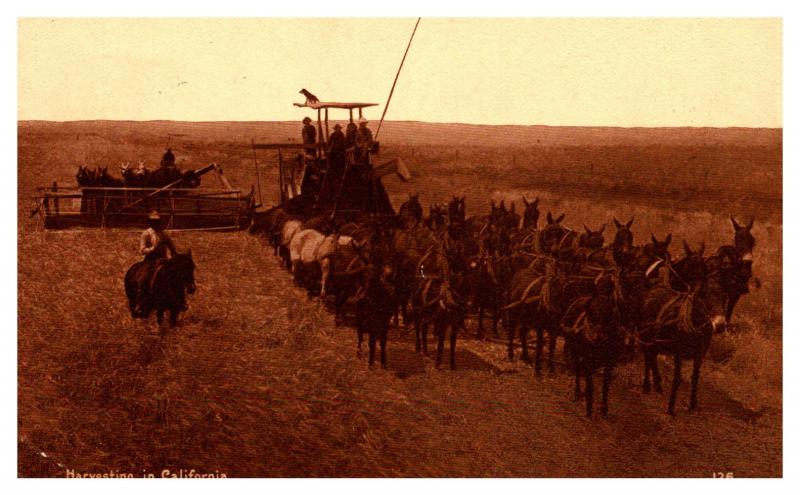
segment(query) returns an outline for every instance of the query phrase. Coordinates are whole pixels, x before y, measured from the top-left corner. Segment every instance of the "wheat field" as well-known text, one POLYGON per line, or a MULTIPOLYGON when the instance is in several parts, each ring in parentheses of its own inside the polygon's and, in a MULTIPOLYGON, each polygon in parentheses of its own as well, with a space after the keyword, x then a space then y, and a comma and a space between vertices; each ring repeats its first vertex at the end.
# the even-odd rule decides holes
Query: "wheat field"
MULTIPOLYGON (((36 186, 73 185, 77 165, 106 166, 117 175, 120 161, 156 164, 167 145, 172 146, 181 168, 198 168, 213 161, 222 165, 231 183, 246 190, 255 182, 251 140, 287 140, 296 124, 83 123, 21 122, 18 127, 18 444, 20 476, 65 476, 73 473, 168 476, 182 470, 225 476, 698 476, 727 471, 737 476, 782 476, 782 289, 781 136, 768 129, 760 133, 680 130, 683 141, 662 139, 669 132, 584 133, 571 145, 569 130, 518 130, 520 143, 509 142, 507 130, 435 127, 397 123, 386 127, 383 153, 401 155, 416 176, 407 184, 392 176, 384 181, 396 206, 410 193, 419 192, 424 205, 465 194, 469 214, 483 214, 492 199, 510 202, 539 195, 543 211, 565 212, 567 226, 594 228, 633 216, 636 243, 673 233, 672 253, 680 253, 682 242, 705 243, 707 252, 733 240, 729 217, 755 218, 755 276, 760 283, 740 302, 731 332, 715 340, 700 381, 699 412, 687 413, 688 379, 683 384, 676 419, 665 414, 666 397, 641 394, 641 360, 618 367, 612 386, 609 419, 585 420, 580 403, 571 402, 572 379, 565 370, 537 380, 529 366, 506 361, 502 343, 475 341, 473 327, 459 342, 458 371, 436 370, 430 357, 414 353, 413 335, 405 329, 391 329, 387 370, 368 370, 364 354, 357 355, 353 328, 335 326, 331 313, 294 284, 262 240, 245 233, 176 232, 172 235, 180 250, 191 248, 197 264, 197 289, 179 326, 160 339, 155 324, 131 321, 125 300, 122 275, 135 260, 138 232, 130 230, 44 231, 29 213, 36 186)), ((274 155, 259 156, 263 201, 270 205, 276 198, 274 155)), ((665 381, 672 374, 665 360, 665 381)), ((203 184, 217 185, 209 175, 203 184)))

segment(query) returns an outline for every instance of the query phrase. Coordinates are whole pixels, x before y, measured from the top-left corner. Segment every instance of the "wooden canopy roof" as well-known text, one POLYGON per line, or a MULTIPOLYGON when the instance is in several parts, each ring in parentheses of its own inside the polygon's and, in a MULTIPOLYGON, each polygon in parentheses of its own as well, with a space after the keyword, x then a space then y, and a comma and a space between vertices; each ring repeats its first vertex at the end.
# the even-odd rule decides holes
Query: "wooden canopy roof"
POLYGON ((358 109, 376 106, 379 104, 375 103, 360 103, 356 102, 352 103, 344 102, 319 102, 313 103, 307 102, 305 103, 293 103, 294 106, 307 108, 318 109, 334 108, 341 109, 358 109))

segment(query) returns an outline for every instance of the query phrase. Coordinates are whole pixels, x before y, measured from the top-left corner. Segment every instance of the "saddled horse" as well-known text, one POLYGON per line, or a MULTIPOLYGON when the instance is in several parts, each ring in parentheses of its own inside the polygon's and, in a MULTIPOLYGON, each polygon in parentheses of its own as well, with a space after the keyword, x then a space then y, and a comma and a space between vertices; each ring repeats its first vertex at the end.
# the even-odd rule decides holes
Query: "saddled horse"
POLYGON ((125 276, 125 289, 132 317, 137 318, 147 318, 155 310, 159 326, 162 322, 165 312, 169 311, 169 320, 170 326, 175 326, 180 312, 187 310, 185 294, 193 294, 196 290, 194 275, 195 266, 190 249, 185 253, 178 253, 172 258, 153 261, 140 261, 131 266, 125 276))

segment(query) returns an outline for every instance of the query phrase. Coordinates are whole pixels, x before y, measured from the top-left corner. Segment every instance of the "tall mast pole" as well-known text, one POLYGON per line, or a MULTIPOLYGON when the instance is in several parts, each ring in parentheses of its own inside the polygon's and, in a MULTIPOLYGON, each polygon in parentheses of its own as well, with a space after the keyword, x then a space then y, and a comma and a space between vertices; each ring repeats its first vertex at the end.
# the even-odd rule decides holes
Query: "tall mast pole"
POLYGON ((417 18, 416 22, 410 38, 405 51, 388 96, 387 101, 382 114, 375 136, 375 140, 377 141, 378 136, 392 97, 394 90, 405 60, 412 42, 421 18, 417 18))

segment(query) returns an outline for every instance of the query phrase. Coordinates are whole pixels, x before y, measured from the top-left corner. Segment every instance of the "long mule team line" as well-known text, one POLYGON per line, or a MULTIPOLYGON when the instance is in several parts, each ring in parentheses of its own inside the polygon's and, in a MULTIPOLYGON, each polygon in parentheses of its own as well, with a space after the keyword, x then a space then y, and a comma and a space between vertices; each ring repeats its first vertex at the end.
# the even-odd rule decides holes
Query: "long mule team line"
POLYGON ((30 216, 38 215, 44 228, 57 230, 79 227, 97 228, 138 227, 145 225, 149 213, 155 209, 165 220, 165 228, 173 230, 235 230, 246 228, 250 223, 253 211, 257 207, 254 187, 247 193, 231 187, 218 165, 213 163, 199 169, 176 173, 174 179, 159 187, 129 187, 122 180, 111 178, 105 181, 97 180, 100 185, 81 186, 82 176, 87 170, 82 166, 78 173, 78 187, 59 186, 55 181, 51 187, 39 187, 30 216), (198 188, 200 177, 212 171, 216 172, 223 188, 198 188))

